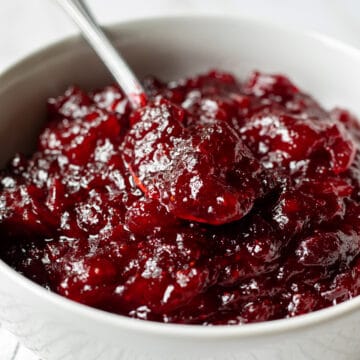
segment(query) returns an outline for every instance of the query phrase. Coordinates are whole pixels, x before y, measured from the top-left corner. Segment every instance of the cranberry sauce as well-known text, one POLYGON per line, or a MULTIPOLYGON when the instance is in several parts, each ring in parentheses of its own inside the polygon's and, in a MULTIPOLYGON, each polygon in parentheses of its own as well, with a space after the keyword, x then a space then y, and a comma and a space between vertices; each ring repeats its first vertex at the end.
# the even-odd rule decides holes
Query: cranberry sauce
POLYGON ((39 137, 36 151, 30 158, 17 154, 1 176, 0 207, 1 257, 19 272, 45 287, 72 300, 108 311, 136 318, 164 322, 194 324, 241 324, 296 316, 339 303, 360 294, 360 153, 358 149, 360 129, 357 119, 346 110, 338 109, 327 112, 311 97, 302 92, 284 76, 253 73, 244 84, 228 73, 214 71, 193 78, 166 83, 154 78, 147 78, 144 83, 151 101, 141 109, 132 112, 127 100, 115 85, 88 94, 76 87, 69 88, 64 95, 48 100, 48 122, 39 137))

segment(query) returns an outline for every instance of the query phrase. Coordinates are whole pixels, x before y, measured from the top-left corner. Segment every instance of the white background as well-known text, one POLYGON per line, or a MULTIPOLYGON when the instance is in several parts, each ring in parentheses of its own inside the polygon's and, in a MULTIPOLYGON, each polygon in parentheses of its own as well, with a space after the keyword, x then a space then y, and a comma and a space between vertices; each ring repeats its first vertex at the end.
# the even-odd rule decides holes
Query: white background
MULTIPOLYGON (((321 32, 360 46, 360 0, 216 0, 87 0, 101 23, 114 22, 132 18, 157 15, 200 12, 205 13, 213 13, 238 14, 266 19, 279 23, 321 32)), ((75 28, 57 6, 54 0, 0 0, 0 69, 26 54, 57 39, 74 32, 75 28)))
MULTIPOLYGON (((360 47, 360 0, 209 0, 88 0, 89 5, 101 23, 110 23, 132 18, 171 14, 201 13, 220 14, 237 14, 269 20, 276 23, 284 24, 310 31, 315 31, 323 33, 360 47)), ((54 0, 0 0, 0 71, 27 54, 65 36, 77 32, 73 25, 56 5, 54 0)), ((19 345, 15 339, 0 327, 0 360, 37 360, 38 358, 19 345)))

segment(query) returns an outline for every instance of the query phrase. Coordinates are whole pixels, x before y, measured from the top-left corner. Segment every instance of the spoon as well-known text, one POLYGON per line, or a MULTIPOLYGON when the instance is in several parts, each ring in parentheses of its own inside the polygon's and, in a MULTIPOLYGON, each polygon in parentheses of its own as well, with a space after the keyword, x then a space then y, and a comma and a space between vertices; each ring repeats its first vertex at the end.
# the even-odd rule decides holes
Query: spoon
POLYGON ((106 66, 129 100, 130 104, 133 109, 136 109, 146 104, 146 94, 141 84, 129 66, 116 49, 107 36, 102 30, 89 10, 86 4, 83 0, 57 0, 58 3, 72 19, 79 28, 84 37, 106 66))

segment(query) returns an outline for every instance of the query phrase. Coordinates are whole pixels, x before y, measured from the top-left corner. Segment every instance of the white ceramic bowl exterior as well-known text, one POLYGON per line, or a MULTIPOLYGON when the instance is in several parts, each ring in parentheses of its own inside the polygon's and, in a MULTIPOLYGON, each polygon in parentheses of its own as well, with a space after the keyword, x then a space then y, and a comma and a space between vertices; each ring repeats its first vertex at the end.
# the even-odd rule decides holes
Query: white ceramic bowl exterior
MULTIPOLYGON (((47 291, 19 275, 0 261, 0 319, 21 341, 45 360, 282 360, 319 359, 336 360, 356 360, 360 351, 360 297, 338 306, 293 319, 236 327, 212 327, 169 325, 140 321, 98 311, 69 301, 47 291)), ((138 75, 154 74, 170 80, 215 68, 230 70, 242 78, 254 69, 287 74, 302 88, 314 95, 325 106, 342 105, 360 115, 360 52, 331 40, 317 36, 306 35, 258 22, 239 18, 179 17, 128 22, 111 28, 112 37, 138 75)), ((85 43, 77 37, 52 46, 17 64, 0 77, 0 165, 4 164, 16 151, 30 151, 45 115, 45 98, 61 93, 67 85, 75 83, 86 89, 101 87, 111 81, 103 67, 85 43)))

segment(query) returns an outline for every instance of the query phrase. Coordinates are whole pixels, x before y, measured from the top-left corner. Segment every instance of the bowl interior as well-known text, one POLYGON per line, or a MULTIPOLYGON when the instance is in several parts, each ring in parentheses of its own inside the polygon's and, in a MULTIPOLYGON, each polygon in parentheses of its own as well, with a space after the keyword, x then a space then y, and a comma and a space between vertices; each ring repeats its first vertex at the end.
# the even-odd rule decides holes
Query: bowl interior
MULTIPOLYGON (((360 78, 360 57, 356 51, 328 39, 288 31, 276 26, 259 22, 234 18, 186 17, 137 21, 112 27, 108 29, 112 38, 140 79, 150 73, 167 80, 175 79, 216 68, 233 72, 241 78, 245 77, 251 70, 258 69, 262 71, 280 72, 290 76, 301 88, 315 96, 324 106, 331 107, 337 105, 346 107, 360 115, 360 82, 355 80, 360 78)), ((54 45, 39 52, 16 65, 0 77, 0 140, 2 147, 0 158, 0 166, 4 165, 16 151, 30 152, 46 114, 46 99, 50 96, 59 95, 68 85, 76 84, 86 89, 97 88, 112 82, 105 68, 81 38, 77 37, 54 45)))

